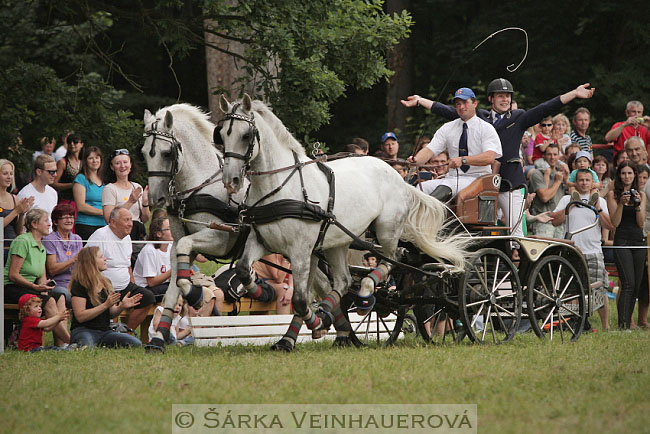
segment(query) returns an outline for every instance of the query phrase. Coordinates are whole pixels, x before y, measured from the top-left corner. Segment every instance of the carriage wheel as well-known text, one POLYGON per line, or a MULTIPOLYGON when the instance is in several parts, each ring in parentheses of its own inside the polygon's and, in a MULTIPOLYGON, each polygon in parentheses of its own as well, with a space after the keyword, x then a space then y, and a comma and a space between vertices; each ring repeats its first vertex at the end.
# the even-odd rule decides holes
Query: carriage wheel
POLYGON ((490 340, 495 343, 505 342, 513 338, 518 328, 521 317, 522 301, 522 292, 517 270, 508 256, 499 250, 491 248, 485 248, 476 252, 468 261, 459 291, 459 305, 460 315, 467 334, 473 342, 484 343, 490 340))
POLYGON ((360 320, 350 321, 350 315, 356 315, 356 307, 353 301, 351 294, 347 294, 341 300, 341 308, 346 318, 351 323, 352 329, 351 338, 362 345, 366 345, 374 340, 386 346, 390 346, 398 339, 407 334, 417 334, 416 320, 412 315, 407 314, 408 306, 402 305, 390 307, 381 303, 381 298, 376 294, 377 298, 377 302, 372 310, 367 314, 362 316, 360 320))
POLYGON ((419 333, 425 341, 436 344, 457 343, 461 341, 466 335, 464 328, 450 313, 448 309, 432 305, 425 306, 414 306, 413 310, 417 323, 419 333))
POLYGON ((584 288, 578 273, 568 260, 555 254, 540 258, 531 271, 527 287, 527 309, 533 330, 539 337, 552 339, 559 334, 562 341, 569 339, 574 342, 581 334, 586 316, 585 305, 584 288))

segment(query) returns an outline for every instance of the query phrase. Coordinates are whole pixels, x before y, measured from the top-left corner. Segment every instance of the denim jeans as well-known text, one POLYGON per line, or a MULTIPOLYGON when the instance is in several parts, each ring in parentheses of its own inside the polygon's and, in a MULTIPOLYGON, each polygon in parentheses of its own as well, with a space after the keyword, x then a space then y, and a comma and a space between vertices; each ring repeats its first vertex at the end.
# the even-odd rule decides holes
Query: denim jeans
POLYGON ((135 337, 125 333, 121 333, 110 330, 106 331, 91 329, 83 327, 77 327, 71 331, 71 343, 75 343, 81 346, 86 346, 91 348, 95 346, 116 347, 139 347, 142 345, 140 340, 135 337))
MULTIPOLYGON (((618 321, 619 327, 627 329, 630 328, 631 321, 637 294, 642 281, 646 254, 646 249, 614 249, 614 253, 615 261, 620 281, 619 288, 620 294, 617 301, 618 321)), ((625 243, 614 243, 618 245, 625 243)))
POLYGON ((50 291, 53 294, 62 294, 65 298, 66 302, 66 306, 67 308, 71 308, 71 296, 66 287, 58 286, 57 286, 50 291))

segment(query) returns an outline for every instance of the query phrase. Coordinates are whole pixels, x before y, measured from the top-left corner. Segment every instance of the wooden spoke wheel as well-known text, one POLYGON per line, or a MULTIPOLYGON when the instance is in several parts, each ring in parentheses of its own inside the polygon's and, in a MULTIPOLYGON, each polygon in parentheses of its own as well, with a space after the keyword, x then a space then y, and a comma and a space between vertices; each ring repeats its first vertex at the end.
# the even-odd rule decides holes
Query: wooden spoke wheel
POLYGON ((528 282, 526 291, 528 316, 534 331, 540 338, 551 339, 559 336, 562 341, 568 340, 573 341, 578 339, 582 331, 586 317, 585 296, 584 286, 578 273, 568 260, 560 256, 550 255, 540 259, 532 269, 528 282))
POLYGON ((522 291, 517 270, 508 256, 500 250, 489 248, 478 250, 467 262, 465 272, 460 284, 458 297, 460 316, 468 336, 473 342, 480 343, 490 342, 497 343, 508 341, 514 337, 518 328, 521 317, 522 301, 522 291))

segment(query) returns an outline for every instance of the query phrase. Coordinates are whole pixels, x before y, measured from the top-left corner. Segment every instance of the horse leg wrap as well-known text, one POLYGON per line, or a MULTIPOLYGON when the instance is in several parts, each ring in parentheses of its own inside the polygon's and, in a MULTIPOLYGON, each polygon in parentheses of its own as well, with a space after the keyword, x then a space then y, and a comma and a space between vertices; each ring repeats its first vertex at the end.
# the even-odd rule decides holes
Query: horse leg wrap
POLYGON ((173 311, 169 308, 165 308, 158 324, 158 328, 157 329, 163 337, 165 343, 170 343, 170 330, 172 322, 173 311))
POLYGON ((201 307, 201 303, 203 298, 203 287, 195 285, 191 285, 191 288, 188 294, 185 294, 184 297, 188 304, 197 310, 201 307))
POLYGON ((388 265, 382 262, 376 268, 372 269, 368 275, 362 279, 359 292, 359 296, 366 297, 374 293, 374 289, 382 282, 386 279, 386 277, 390 271, 390 269, 388 265))
POLYGON ((248 298, 255 299, 261 302, 270 302, 276 299, 275 289, 268 284, 260 281, 260 283, 255 283, 253 292, 248 292, 248 298))
POLYGON ((310 309, 306 315, 302 317, 306 326, 311 330, 317 330, 321 328, 322 324, 321 320, 318 316, 314 314, 314 312, 310 309))
POLYGON ((303 319, 297 315, 294 315, 287 331, 283 337, 276 343, 271 346, 271 350, 284 351, 288 352, 292 351, 294 347, 298 337, 299 331, 303 323, 303 319))
POLYGON ((320 327, 312 330, 312 339, 319 339, 326 335, 330 327, 334 323, 334 318, 331 313, 326 311, 319 308, 319 310, 315 314, 320 320, 320 327))
POLYGON ((333 290, 327 295, 328 296, 319 303, 319 308, 328 312, 333 312, 336 306, 338 306, 340 302, 341 296, 337 291, 333 290))
POLYGON ((185 296, 186 286, 184 280, 190 283, 191 271, 191 266, 189 262, 189 256, 185 255, 179 255, 177 258, 177 285, 183 293, 184 298, 185 296))
POLYGON ((337 332, 337 337, 345 337, 349 336, 350 332, 352 329, 350 324, 345 317, 339 305, 338 305, 332 310, 332 314, 334 319, 334 326, 337 332))

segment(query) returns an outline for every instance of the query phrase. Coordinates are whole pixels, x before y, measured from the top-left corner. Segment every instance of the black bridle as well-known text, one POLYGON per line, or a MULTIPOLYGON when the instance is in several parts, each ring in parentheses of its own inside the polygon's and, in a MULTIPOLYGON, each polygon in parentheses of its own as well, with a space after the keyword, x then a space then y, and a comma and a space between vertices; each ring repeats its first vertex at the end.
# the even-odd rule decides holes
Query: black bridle
POLYGON ((236 112, 236 111, 242 103, 235 103, 230 112, 226 114, 223 120, 222 119, 215 130, 213 139, 216 145, 223 145, 220 134, 223 127, 223 123, 231 120, 226 134, 229 136, 232 132, 233 124, 235 120, 245 121, 249 126, 248 135, 248 146, 245 154, 241 154, 233 152, 224 152, 224 158, 233 158, 245 161, 242 170, 242 178, 250 167, 250 161, 255 145, 255 141, 259 144, 260 138, 259 132, 255 124, 254 114, 252 111, 250 117, 236 112))
POLYGON ((179 171, 178 158, 179 154, 182 153, 182 144, 177 140, 172 132, 166 132, 157 129, 159 120, 156 120, 152 125, 151 129, 144 132, 142 137, 146 140, 148 136, 153 136, 153 138, 149 152, 149 156, 153 158, 156 154, 156 140, 160 138, 160 140, 170 143, 171 147, 171 167, 169 171, 148 171, 147 173, 148 177, 167 177, 173 179, 179 171))
POLYGON ((180 170, 179 157, 182 153, 182 144, 176 138, 173 132, 168 132, 157 129, 159 120, 155 120, 150 130, 146 130, 143 134, 144 140, 151 135, 153 138, 149 152, 149 155, 152 159, 156 154, 156 140, 158 139, 170 143, 171 147, 170 159, 171 161, 171 167, 169 171, 147 171, 148 177, 162 177, 169 178, 168 191, 168 200, 172 206, 180 197, 189 193, 191 194, 203 188, 220 180, 217 176, 222 172, 223 164, 222 158, 216 153, 217 158, 219 161, 219 167, 217 171, 199 185, 176 193, 175 184, 175 178, 180 170))

